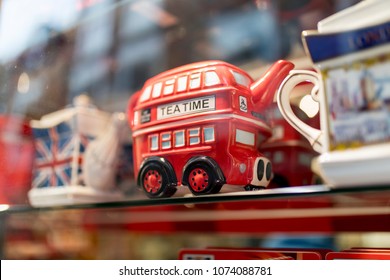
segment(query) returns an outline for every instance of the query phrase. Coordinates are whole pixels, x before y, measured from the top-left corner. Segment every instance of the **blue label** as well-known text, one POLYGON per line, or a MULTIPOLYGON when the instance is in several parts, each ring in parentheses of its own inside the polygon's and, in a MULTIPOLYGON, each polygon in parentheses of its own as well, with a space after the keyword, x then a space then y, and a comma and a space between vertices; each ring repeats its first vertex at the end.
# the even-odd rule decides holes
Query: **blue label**
POLYGON ((389 22, 379 25, 356 30, 348 31, 340 33, 324 34, 316 33, 318 34, 308 35, 304 37, 305 42, 314 63, 334 58, 379 46, 390 43, 390 22, 389 22))

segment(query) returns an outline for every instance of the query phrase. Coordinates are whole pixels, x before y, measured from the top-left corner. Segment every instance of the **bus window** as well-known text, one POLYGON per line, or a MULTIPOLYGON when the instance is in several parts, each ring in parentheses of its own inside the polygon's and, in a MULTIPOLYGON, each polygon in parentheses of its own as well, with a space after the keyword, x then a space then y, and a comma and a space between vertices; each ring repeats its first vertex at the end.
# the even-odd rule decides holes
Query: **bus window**
POLYGON ((276 163, 280 163, 284 162, 284 156, 283 152, 279 151, 276 151, 274 154, 273 161, 276 165, 276 163))
POLYGON ((214 71, 208 71, 206 72, 205 73, 205 83, 204 81, 205 86, 213 86, 219 84, 220 84, 220 80, 216 72, 214 71))
POLYGON ((196 129, 189 129, 188 135, 189 139, 189 144, 191 145, 195 145, 200 143, 200 134, 199 136, 200 129, 198 128, 194 128, 196 129))
POLYGON ((174 134, 174 146, 177 147, 183 147, 185 145, 184 130, 180 130, 182 131, 175 131, 174 134))
POLYGON ((241 143, 247 145, 254 146, 255 144, 255 134, 253 133, 238 129, 236 129, 236 142, 241 143))
POLYGON ((193 73, 192 75, 191 73, 190 84, 190 89, 194 89, 199 88, 201 83, 200 82, 200 77, 201 73, 193 73))
POLYGON ((139 121, 139 115, 138 111, 134 111, 134 115, 133 119, 134 125, 138 125, 139 121))
POLYGON ((174 79, 170 79, 165 82, 165 85, 163 93, 164 95, 168 95, 173 93, 174 89, 174 84, 175 80, 174 79))
POLYGON ((141 96, 140 99, 141 102, 147 101, 150 97, 151 93, 151 86, 147 86, 149 87, 146 87, 141 96))
POLYGON ((206 127, 203 129, 204 135, 204 142, 211 142, 215 141, 214 128, 215 127, 206 127))
POLYGON ((246 87, 248 87, 250 84, 251 83, 249 79, 245 76, 240 73, 236 72, 237 71, 232 71, 234 78, 238 84, 242 85, 246 87))
POLYGON ((150 150, 154 151, 157 150, 158 150, 158 135, 151 135, 150 138, 150 150))
POLYGON ((155 84, 153 88, 152 95, 153 98, 156 98, 160 96, 162 87, 162 82, 159 82, 155 84))
POLYGON ((275 139, 283 139, 284 137, 284 127, 280 125, 276 125, 276 127, 275 125, 272 131, 273 132, 273 136, 271 136, 275 139))
POLYGON ((298 156, 298 163, 301 165, 309 167, 311 166, 312 158, 313 158, 312 155, 305 153, 299 153, 298 156))
POLYGON ((177 79, 177 92, 182 92, 186 90, 187 88, 187 76, 182 76, 177 79))
POLYGON ((167 133, 162 133, 161 136, 161 145, 162 149, 167 149, 171 148, 171 133, 169 132, 167 133))

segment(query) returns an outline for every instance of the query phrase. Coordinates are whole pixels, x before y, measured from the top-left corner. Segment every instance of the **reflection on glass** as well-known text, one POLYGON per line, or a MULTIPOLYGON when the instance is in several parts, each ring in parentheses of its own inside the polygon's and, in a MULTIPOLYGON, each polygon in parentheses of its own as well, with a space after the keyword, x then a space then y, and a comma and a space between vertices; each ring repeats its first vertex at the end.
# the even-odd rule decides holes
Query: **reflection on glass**
MULTIPOLYGON (((90 96, 99 108, 109 112, 126 111, 129 97, 143 86, 147 79, 157 74, 177 66, 202 60, 224 60, 245 69, 250 68, 260 75, 257 70, 275 60, 283 58, 292 59, 303 55, 300 37, 301 30, 314 28, 317 21, 341 8, 356 3, 356 1, 282 0, 226 0, 222 1, 158 0, 135 1, 130 0, 37 0, 2 0, 0 6, 0 115, 17 114, 31 120, 64 108, 70 104, 75 96, 82 94, 90 96)), ((219 76, 210 68, 202 74, 186 73, 143 90, 142 100, 153 102, 153 97, 186 91, 193 88, 210 87, 224 83, 223 76, 219 76)), ((193 130, 194 134, 177 135, 164 144, 164 149, 176 145, 198 145, 202 141, 214 141, 211 128, 193 130)), ((161 139, 155 134, 149 144, 151 149, 163 149, 161 139)), ((253 144, 253 138, 239 132, 244 143, 253 144)), ((247 85, 246 81, 238 78, 238 82, 247 85)))
MULTIPOLYGON (((73 97, 82 93, 88 93, 102 109, 110 111, 124 111, 129 96, 142 86, 146 79, 170 68, 196 61, 208 59, 221 59, 239 65, 258 60, 259 67, 274 60, 294 56, 295 49, 300 49, 300 33, 302 29, 312 28, 320 18, 353 4, 357 1, 338 1, 328 2, 312 0, 301 1, 233 0, 213 2, 201 1, 150 0, 146 1, 114 0, 60 0, 55 2, 48 0, 38 0, 33 2, 26 0, 5 0, 1 2, 0 19, 0 78, 2 82, 0 88, 0 111, 18 112, 31 118, 36 118, 64 107, 71 102, 73 97)), ((178 92, 187 86, 186 77, 177 77, 178 92)), ((191 76, 189 87, 199 86, 200 80, 191 76)), ((207 86, 218 81, 209 75, 205 77, 207 86)), ((166 85, 165 94, 170 94, 170 87, 166 85)))

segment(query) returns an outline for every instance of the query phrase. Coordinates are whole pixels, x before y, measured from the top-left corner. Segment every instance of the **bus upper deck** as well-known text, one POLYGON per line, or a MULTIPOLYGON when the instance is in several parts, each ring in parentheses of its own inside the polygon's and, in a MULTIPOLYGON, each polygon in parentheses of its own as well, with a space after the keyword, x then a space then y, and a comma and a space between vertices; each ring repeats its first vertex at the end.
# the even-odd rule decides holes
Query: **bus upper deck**
POLYGON ((132 117, 132 125, 134 129, 143 128, 166 122, 173 118, 177 120, 184 119, 188 116, 196 114, 197 116, 224 113, 234 113, 246 118, 255 119, 264 126, 265 117, 262 112, 268 104, 272 102, 276 85, 280 83, 278 76, 283 76, 293 67, 291 63, 284 61, 277 62, 261 80, 255 81, 244 71, 234 65, 221 61, 206 61, 179 67, 167 71, 148 80, 143 87, 131 100, 129 107, 133 113, 132 117))

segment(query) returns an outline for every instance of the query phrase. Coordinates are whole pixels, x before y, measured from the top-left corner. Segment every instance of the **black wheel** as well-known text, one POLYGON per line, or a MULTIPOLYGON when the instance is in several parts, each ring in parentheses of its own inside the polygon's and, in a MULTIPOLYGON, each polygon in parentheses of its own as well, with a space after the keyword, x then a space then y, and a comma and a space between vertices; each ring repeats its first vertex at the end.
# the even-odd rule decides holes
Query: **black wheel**
POLYGON ((168 179, 168 175, 165 169, 157 163, 153 162, 148 164, 142 170, 140 176, 141 181, 140 182, 141 186, 148 197, 152 198, 167 197, 171 196, 176 192, 176 188, 172 187, 168 179))
POLYGON ((205 194, 212 194, 217 193, 221 190, 223 183, 217 180, 216 181, 216 176, 212 168, 206 164, 202 163, 194 163, 188 167, 185 175, 186 179, 185 181, 188 182, 188 186, 191 192, 196 195, 205 194))
POLYGON ((290 185, 288 181, 285 177, 278 174, 275 174, 273 178, 270 183, 269 188, 280 188, 289 187, 290 185))
POLYGON ((250 185, 246 185, 244 188, 245 191, 253 191, 264 190, 265 188, 266 187, 256 186, 250 185))

